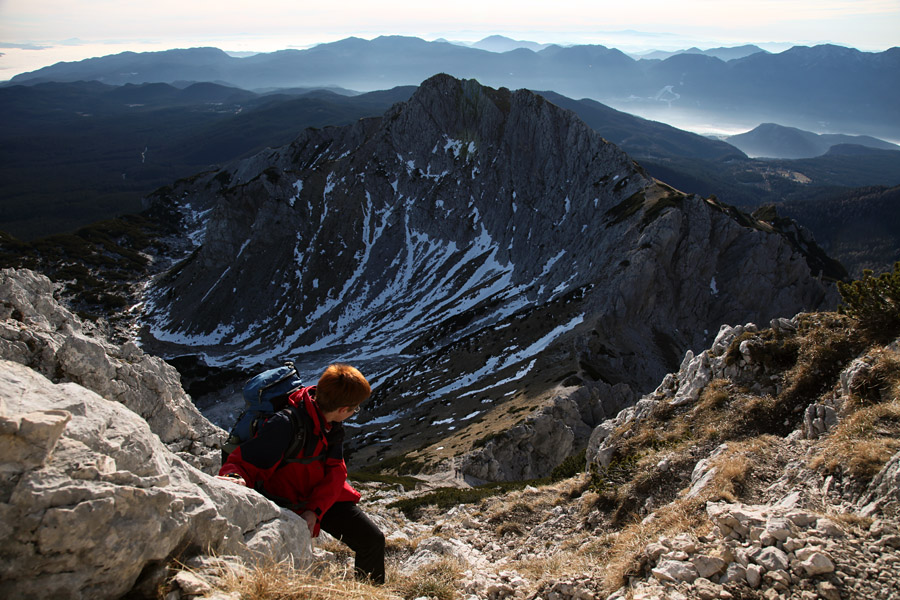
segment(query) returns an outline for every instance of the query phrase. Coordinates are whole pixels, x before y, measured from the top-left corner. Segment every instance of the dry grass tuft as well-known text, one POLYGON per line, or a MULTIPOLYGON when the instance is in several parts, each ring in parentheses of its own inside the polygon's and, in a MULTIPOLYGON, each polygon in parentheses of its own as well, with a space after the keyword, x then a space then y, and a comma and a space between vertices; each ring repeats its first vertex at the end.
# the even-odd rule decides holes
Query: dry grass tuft
MULTIPOLYGON (((550 556, 518 560, 513 563, 512 568, 530 580, 535 581, 543 579, 559 579, 591 572, 598 566, 591 555, 579 549, 564 549, 552 553, 550 556)), ((573 540, 573 545, 580 546, 584 539, 573 540)))
POLYGON ((678 500, 658 510, 654 519, 632 523, 621 530, 601 536, 586 545, 583 551, 596 563, 604 565, 603 586, 605 593, 610 594, 627 583, 629 577, 640 574, 642 566, 642 552, 648 544, 662 537, 673 537, 679 533, 690 532, 696 535, 707 534, 711 527, 705 513, 705 501, 694 499, 689 501, 678 500))
POLYGON ((236 594, 243 600, 396 600, 400 597, 406 600, 423 597, 439 600, 455 600, 458 596, 457 588, 461 577, 462 565, 456 560, 448 558, 426 566, 411 575, 401 575, 390 565, 388 571, 388 584, 383 586, 371 585, 355 578, 352 566, 341 567, 333 563, 317 563, 301 570, 285 562, 274 562, 262 563, 251 568, 225 572, 213 583, 217 590, 226 594, 236 594))
POLYGON ((454 600, 458 597, 457 588, 460 582, 463 566, 458 560, 451 558, 446 558, 439 561, 426 565, 410 576, 404 578, 393 586, 398 594, 407 600, 423 597, 439 600, 454 600))
POLYGON ((272 562, 259 564, 254 568, 239 572, 227 572, 221 580, 221 592, 238 594, 241 600, 390 600, 396 597, 389 587, 374 586, 355 579, 352 569, 340 568, 330 564, 318 564, 305 569, 297 569, 287 563, 278 563, 272 562))
POLYGON ((837 512, 835 513, 830 513, 827 515, 829 519, 845 527, 859 530, 868 531, 874 521, 874 518, 859 515, 855 513, 841 512, 837 512))
POLYGON ((844 417, 837 426, 823 442, 818 453, 811 462, 812 468, 821 468, 830 473, 843 472, 863 484, 867 484, 878 472, 892 455, 900 449, 900 397, 894 397, 892 400, 871 406, 866 406, 844 417))
POLYGON ((388 556, 396 555, 403 556, 408 556, 414 553, 421 539, 412 539, 396 537, 387 539, 385 551, 388 556))
POLYGON ((536 499, 531 503, 515 498, 517 499, 507 500, 502 499, 494 504, 489 510, 487 521, 490 523, 498 523, 502 525, 511 521, 518 521, 525 520, 534 515, 536 506, 543 504, 543 499, 540 500, 536 499))
POLYGON ((778 438, 768 435, 763 435, 758 437, 737 441, 730 441, 724 452, 711 461, 710 468, 715 469, 712 480, 704 489, 700 496, 703 501, 723 501, 734 502, 745 496, 752 477, 756 476, 760 466, 768 462, 769 458, 777 451, 778 438))
POLYGON ((843 408, 845 412, 836 428, 823 440, 817 453, 810 463, 813 468, 821 468, 830 473, 845 473, 864 486, 877 474, 886 462, 900 447, 900 352, 886 348, 877 348, 870 351, 865 359, 869 366, 858 373, 851 386, 850 399, 843 408))
POLYGON ((869 367, 856 375, 850 387, 852 405, 848 408, 857 408, 867 405, 875 404, 887 400, 900 397, 900 352, 886 348, 880 348, 869 353, 866 358, 869 367))
POLYGON ((800 350, 797 363, 785 373, 786 386, 778 396, 777 418, 786 418, 788 431, 773 431, 785 436, 796 424, 796 418, 789 417, 797 407, 804 407, 832 387, 841 372, 865 347, 852 319, 835 313, 813 313, 804 316, 800 324, 800 350))

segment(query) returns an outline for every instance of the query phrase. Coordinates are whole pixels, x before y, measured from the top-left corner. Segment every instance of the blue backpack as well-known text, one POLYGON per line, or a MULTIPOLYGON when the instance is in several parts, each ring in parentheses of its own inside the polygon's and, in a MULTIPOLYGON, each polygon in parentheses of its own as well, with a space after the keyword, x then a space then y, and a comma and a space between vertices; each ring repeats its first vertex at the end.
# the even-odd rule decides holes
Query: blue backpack
POLYGON ((302 382, 293 363, 287 360, 283 366, 267 370, 254 376, 244 385, 243 392, 245 407, 232 428, 226 441, 223 445, 222 456, 223 464, 229 454, 241 444, 254 437, 266 420, 276 413, 286 408, 290 408, 289 413, 294 431, 298 433, 285 455, 289 457, 298 453, 303 444, 305 429, 293 406, 288 403, 288 397, 302 387, 302 382))

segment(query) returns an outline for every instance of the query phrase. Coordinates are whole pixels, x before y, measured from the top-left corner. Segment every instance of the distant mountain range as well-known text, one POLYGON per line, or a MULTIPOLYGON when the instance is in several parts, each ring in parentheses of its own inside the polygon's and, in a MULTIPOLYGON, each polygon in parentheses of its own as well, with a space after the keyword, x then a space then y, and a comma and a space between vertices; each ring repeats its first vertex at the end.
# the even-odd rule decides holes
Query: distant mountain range
POLYGON ((508 52, 522 48, 537 52, 542 50, 552 45, 513 39, 499 35, 491 35, 475 43, 455 42, 451 42, 458 45, 471 47, 494 52, 508 52))
POLYGON ((662 60, 681 54, 695 54, 713 57, 727 62, 728 61, 746 57, 761 52, 767 52, 767 51, 753 44, 736 47, 721 47, 704 50, 696 47, 692 47, 688 49, 673 51, 665 51, 657 50, 643 54, 632 54, 635 58, 647 60, 651 60, 655 59, 662 60))
POLYGON ((660 60, 636 60, 621 51, 598 45, 563 47, 554 44, 536 51, 521 47, 503 53, 444 42, 429 42, 416 38, 392 36, 366 40, 353 37, 303 50, 286 50, 238 59, 212 47, 149 53, 124 53, 71 63, 61 63, 12 78, 11 83, 94 80, 109 84, 190 81, 217 82, 246 89, 334 86, 358 90, 374 90, 416 84, 438 72, 469 78, 490 86, 553 90, 567 97, 593 99, 629 112, 696 118, 753 126, 766 121, 817 131, 827 129, 900 140, 900 108, 895 100, 900 92, 900 47, 874 54, 832 45, 798 47, 776 54, 760 52, 726 61, 711 55, 686 52, 660 60))
POLYGON ((843 144, 855 145, 884 150, 900 150, 900 146, 869 136, 854 136, 838 134, 818 134, 772 123, 765 123, 748 132, 727 137, 726 141, 752 157, 787 158, 812 158, 826 154, 832 147, 843 144))

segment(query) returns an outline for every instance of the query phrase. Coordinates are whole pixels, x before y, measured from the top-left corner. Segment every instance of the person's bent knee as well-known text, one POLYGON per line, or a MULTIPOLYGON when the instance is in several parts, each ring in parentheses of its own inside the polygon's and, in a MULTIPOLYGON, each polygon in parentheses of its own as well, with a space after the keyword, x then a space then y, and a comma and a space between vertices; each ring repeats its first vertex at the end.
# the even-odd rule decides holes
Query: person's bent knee
POLYGON ((383 550, 386 546, 386 538, 383 532, 379 528, 376 534, 373 535, 372 542, 373 545, 383 550))

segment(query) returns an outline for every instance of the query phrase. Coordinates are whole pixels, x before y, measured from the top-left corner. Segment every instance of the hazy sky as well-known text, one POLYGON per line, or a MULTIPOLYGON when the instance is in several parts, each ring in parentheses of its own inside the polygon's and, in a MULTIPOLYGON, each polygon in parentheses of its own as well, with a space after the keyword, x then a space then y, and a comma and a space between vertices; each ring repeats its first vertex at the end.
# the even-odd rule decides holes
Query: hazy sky
POLYGON ((353 35, 370 39, 379 35, 410 35, 424 38, 475 41, 492 34, 539 42, 601 44, 632 52, 644 50, 774 43, 767 49, 778 50, 800 44, 833 43, 877 52, 900 44, 900 0, 551 0, 531 1, 453 0, 443 3, 359 0, 260 0, 239 2, 227 0, 0 0, 0 80, 62 60, 73 60, 131 50, 140 51, 197 46, 215 46, 228 51, 269 51, 291 47, 300 48, 353 35))

